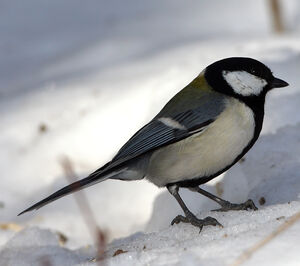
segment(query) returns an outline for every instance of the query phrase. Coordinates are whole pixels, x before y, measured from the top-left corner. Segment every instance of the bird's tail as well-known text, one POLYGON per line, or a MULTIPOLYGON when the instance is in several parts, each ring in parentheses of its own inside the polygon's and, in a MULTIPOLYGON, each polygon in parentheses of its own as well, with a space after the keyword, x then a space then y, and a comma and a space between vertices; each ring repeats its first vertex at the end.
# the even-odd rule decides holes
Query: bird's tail
POLYGON ((25 210, 18 214, 18 216, 29 211, 36 210, 60 198, 77 191, 81 190, 90 186, 96 183, 104 181, 118 174, 122 171, 114 171, 112 170, 106 171, 106 166, 109 164, 105 165, 101 168, 89 175, 89 176, 78 181, 66 186, 52 194, 46 198, 38 202, 25 210))

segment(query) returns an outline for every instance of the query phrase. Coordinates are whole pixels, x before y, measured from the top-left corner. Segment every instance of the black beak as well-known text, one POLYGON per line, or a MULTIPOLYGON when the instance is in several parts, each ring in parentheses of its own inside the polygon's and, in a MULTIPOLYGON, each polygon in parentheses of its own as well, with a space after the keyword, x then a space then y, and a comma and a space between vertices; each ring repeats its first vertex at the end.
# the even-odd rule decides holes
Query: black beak
POLYGON ((279 88, 288 86, 289 84, 283 80, 279 79, 275 77, 274 78, 270 85, 271 85, 271 88, 279 88))

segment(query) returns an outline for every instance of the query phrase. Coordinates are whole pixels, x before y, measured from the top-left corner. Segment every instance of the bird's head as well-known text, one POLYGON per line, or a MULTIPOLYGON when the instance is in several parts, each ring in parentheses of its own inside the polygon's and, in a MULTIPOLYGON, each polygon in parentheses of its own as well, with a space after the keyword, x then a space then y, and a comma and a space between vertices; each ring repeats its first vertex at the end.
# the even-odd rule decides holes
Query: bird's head
POLYGON ((274 77, 272 72, 266 65, 252 58, 240 57, 234 57, 230 58, 227 58, 216 62, 208 66, 205 70, 204 74, 206 80, 212 89, 221 93, 241 99, 247 100, 248 99, 264 98, 267 92, 274 88, 284 87, 289 85, 288 83, 278 78, 274 77))

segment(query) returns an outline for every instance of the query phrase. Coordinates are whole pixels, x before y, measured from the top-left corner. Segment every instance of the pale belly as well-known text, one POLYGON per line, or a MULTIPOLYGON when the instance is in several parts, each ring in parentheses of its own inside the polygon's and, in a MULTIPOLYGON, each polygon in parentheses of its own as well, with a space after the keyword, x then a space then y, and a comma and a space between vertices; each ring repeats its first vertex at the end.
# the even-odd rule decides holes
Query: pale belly
POLYGON ((203 132, 196 134, 191 137, 165 147, 154 152, 150 159, 146 175, 148 180, 159 186, 163 186, 169 183, 177 182, 201 177, 210 176, 222 170, 231 164, 237 158, 252 139, 254 134, 255 123, 252 110, 244 104, 235 99, 229 99, 227 107, 219 117, 219 118, 209 125, 203 132))

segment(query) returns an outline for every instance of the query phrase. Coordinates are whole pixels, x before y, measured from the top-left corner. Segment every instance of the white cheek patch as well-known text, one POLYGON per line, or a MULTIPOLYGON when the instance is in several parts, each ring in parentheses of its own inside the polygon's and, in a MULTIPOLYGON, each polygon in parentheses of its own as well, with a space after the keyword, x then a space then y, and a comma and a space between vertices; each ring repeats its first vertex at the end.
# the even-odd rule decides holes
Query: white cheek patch
POLYGON ((223 71, 222 73, 224 78, 226 81, 232 88, 236 93, 245 96, 255 95, 259 95, 267 84, 267 81, 263 79, 249 73, 245 71, 223 71))

